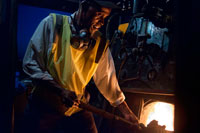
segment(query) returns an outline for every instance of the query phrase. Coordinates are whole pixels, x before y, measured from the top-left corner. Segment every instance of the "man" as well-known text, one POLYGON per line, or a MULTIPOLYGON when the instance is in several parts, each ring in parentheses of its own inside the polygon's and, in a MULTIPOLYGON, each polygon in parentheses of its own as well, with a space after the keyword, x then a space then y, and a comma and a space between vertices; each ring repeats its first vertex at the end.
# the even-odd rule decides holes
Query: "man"
POLYGON ((28 118, 31 123, 26 126, 29 130, 29 132, 55 132, 62 127, 67 132, 76 132, 95 133, 97 131, 92 113, 81 109, 76 106, 81 102, 88 102, 88 96, 85 88, 89 81, 93 77, 95 83, 99 90, 110 103, 112 105, 119 108, 119 109, 126 119, 135 123, 138 123, 137 118, 127 105, 125 101, 125 97, 118 84, 116 77, 114 65, 112 57, 108 47, 108 43, 100 32, 98 31, 104 23, 104 19, 110 14, 111 10, 115 5, 109 2, 102 2, 90 0, 82 1, 78 10, 69 17, 52 14, 42 20, 32 37, 28 46, 23 62, 23 68, 25 73, 29 75, 35 84, 31 102, 31 110, 28 118))

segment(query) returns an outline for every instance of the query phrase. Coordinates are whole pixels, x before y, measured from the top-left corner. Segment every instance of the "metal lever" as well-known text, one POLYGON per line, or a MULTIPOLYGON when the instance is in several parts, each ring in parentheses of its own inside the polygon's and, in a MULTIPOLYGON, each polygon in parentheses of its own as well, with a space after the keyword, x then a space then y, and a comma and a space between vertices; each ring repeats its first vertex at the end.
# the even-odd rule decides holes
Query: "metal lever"
POLYGON ((119 121, 123 123, 130 128, 132 128, 139 131, 140 129, 141 131, 141 127, 127 120, 121 117, 105 111, 101 109, 95 107, 91 105, 83 103, 84 102, 80 102, 79 107, 85 110, 92 112, 101 116, 105 118, 106 118, 119 121))

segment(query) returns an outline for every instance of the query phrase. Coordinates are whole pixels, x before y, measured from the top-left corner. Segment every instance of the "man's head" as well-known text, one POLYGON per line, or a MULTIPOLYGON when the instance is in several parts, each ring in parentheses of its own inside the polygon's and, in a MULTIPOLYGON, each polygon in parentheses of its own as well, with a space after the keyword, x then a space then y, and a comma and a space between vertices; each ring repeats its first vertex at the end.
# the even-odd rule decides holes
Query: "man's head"
POLYGON ((113 3, 104 1, 89 0, 85 0, 81 2, 78 12, 75 19, 77 20, 77 24, 79 27, 79 29, 87 29, 91 34, 98 30, 102 26, 104 25, 104 19, 109 16, 112 8, 116 8, 116 7, 113 3))

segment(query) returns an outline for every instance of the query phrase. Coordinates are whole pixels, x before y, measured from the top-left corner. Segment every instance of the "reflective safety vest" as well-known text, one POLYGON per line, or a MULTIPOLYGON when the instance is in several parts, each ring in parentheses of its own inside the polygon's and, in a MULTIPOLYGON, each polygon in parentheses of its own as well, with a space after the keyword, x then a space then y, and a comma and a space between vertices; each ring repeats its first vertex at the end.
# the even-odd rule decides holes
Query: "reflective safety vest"
MULTIPOLYGON (((94 61, 98 58, 99 58, 99 51, 102 51, 100 56, 105 53, 106 50, 108 46, 108 41, 105 41, 104 46, 101 42, 101 37, 97 37, 95 45, 85 50, 80 50, 73 48, 70 44, 70 39, 72 35, 69 22, 68 21, 68 16, 60 15, 59 16, 62 16, 62 19, 58 19, 58 15, 56 14, 49 14, 53 16, 54 25, 55 31, 54 42, 52 46, 52 50, 48 56, 48 70, 49 72, 57 83, 62 87, 68 90, 75 92, 79 100, 80 100, 84 102, 87 100, 83 97, 85 90, 85 88, 88 83, 91 79, 95 72, 99 64, 94 61), (55 22, 59 20, 62 22, 55 22), (56 26, 59 24, 61 26, 56 26)), ((76 112, 80 111, 81 109, 76 107, 72 107, 68 109, 65 113, 66 116, 69 116, 76 112)))

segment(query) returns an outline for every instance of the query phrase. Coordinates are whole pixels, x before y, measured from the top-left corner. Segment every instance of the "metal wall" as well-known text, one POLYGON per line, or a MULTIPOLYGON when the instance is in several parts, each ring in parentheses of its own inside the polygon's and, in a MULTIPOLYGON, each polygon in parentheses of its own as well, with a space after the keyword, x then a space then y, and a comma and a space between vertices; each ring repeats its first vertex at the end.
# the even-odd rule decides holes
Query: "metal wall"
POLYGON ((1 90, 0 97, 0 132, 3 133, 8 133, 12 132, 12 121, 13 123, 12 111, 14 91, 14 81, 16 53, 16 11, 17 7, 16 0, 11 0, 9 1, 5 0, 1 0, 0 3, 1 3, 0 10, 0 41, 1 47, 0 58, 1 56, 0 63, 0 75, 1 73, 0 79, 1 83, 0 90, 1 90))

